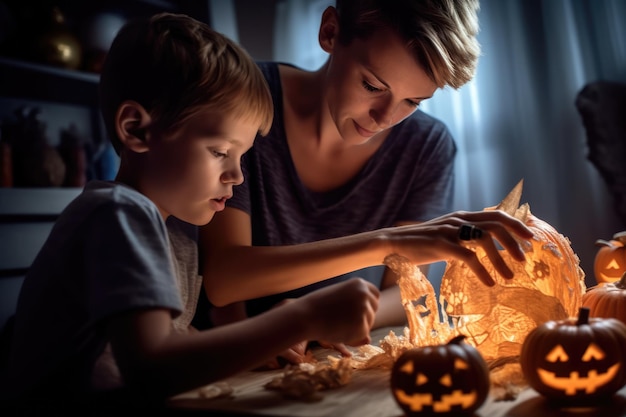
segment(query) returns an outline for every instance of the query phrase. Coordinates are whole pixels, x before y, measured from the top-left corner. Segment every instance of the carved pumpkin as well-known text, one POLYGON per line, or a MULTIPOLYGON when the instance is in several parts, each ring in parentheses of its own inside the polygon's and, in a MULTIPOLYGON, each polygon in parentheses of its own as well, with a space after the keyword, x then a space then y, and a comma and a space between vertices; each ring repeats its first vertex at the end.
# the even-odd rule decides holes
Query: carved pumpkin
POLYGON ((519 205, 523 183, 521 180, 506 198, 497 206, 484 210, 500 209, 524 222, 534 232, 534 238, 529 242, 522 243, 526 258, 525 263, 514 260, 507 251, 502 251, 501 255, 514 274, 513 279, 505 279, 498 274, 481 246, 475 248, 477 255, 495 280, 495 287, 488 288, 476 277, 471 269, 460 260, 448 261, 441 283, 441 306, 445 305, 445 312, 462 332, 468 335, 468 342, 474 345, 488 362, 495 359, 518 356, 525 336, 538 325, 550 320, 558 320, 576 315, 585 290, 584 273, 579 265, 579 258, 572 250, 569 239, 562 235, 548 223, 532 215, 528 204, 519 205))
POLYGON ((617 319, 609 318, 589 318, 589 309, 581 306, 578 318, 571 318, 546 322, 529 333, 523 344, 520 360, 523 373, 530 386, 549 399, 569 405, 587 404, 602 400, 612 395, 626 384, 625 354, 626 338, 626 325, 617 319))
POLYGON ((598 239, 595 244, 600 247, 596 255, 594 262, 594 272, 597 283, 610 282, 614 282, 618 281, 626 270, 626 231, 614 234, 613 239, 609 241, 598 239))
POLYGON ((484 403, 489 391, 489 373, 486 363, 478 351, 472 346, 463 342, 464 336, 453 337, 447 344, 419 347, 405 351, 394 363, 391 373, 391 387, 394 398, 408 417, 421 416, 470 415, 484 403))
POLYGON ((623 273, 619 281, 610 283, 601 283, 593 287, 589 288, 582 298, 582 305, 589 308, 591 317, 617 318, 626 324, 626 273, 623 273))

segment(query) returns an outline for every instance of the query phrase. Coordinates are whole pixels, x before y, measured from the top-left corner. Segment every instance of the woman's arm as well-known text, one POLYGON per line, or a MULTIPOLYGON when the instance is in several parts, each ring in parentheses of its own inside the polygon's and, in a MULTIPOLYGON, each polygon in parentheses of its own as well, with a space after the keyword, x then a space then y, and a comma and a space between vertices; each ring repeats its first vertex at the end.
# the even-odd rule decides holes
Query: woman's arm
POLYGON ((251 229, 249 215, 240 210, 228 207, 222 212, 217 213, 211 222, 200 229, 200 254, 203 266, 204 285, 208 298, 212 304, 220 307, 237 301, 241 301, 287 291, 369 266, 380 265, 389 249, 385 249, 385 241, 374 234, 367 235, 355 235, 341 238, 287 246, 251 246, 251 229))
POLYGON ((524 255, 517 239, 530 239, 533 233, 520 221, 501 211, 456 212, 419 224, 386 228, 339 238, 295 245, 266 247, 251 246, 251 229, 249 215, 237 209, 227 208, 223 212, 217 213, 212 222, 200 230, 200 255, 202 259, 205 288, 209 300, 217 306, 286 291, 366 267, 382 264, 386 255, 393 253, 401 254, 419 265, 455 258, 464 261, 476 274, 479 279, 489 285, 493 285, 493 279, 471 250, 457 237, 461 224, 471 223, 483 230, 483 237, 471 243, 483 247, 498 273, 505 277, 512 278, 512 271, 505 263, 494 243, 494 239, 517 260, 524 260, 524 255))

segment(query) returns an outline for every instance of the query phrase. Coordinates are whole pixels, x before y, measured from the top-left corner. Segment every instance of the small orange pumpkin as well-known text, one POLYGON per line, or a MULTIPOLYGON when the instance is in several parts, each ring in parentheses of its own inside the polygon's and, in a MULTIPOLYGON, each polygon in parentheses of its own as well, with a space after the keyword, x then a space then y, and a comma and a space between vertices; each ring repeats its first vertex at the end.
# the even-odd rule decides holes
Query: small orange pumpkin
POLYGON ((529 385, 547 398, 563 405, 592 405, 611 396, 626 384, 626 354, 623 349, 626 344, 626 324, 614 318, 589 318, 589 309, 581 306, 578 318, 571 318, 549 321, 533 329, 527 336, 522 347, 520 361, 522 371, 529 385))
POLYGON ((619 281, 608 283, 602 283, 590 288, 583 294, 582 301, 582 306, 590 308, 590 317, 596 317, 615 318, 620 320, 626 324, 626 273, 623 273, 619 281))
POLYGON ((463 341, 465 337, 461 335, 453 338, 446 344, 413 348, 406 351, 395 361, 391 373, 391 390, 396 401, 408 417, 421 416, 449 416, 472 415, 484 402, 489 392, 490 382, 487 364, 477 349, 463 341))
POLYGON ((608 241, 599 239, 594 243, 601 248, 597 251, 594 263, 594 272, 596 280, 599 283, 618 281, 624 272, 626 272, 626 231, 614 234, 613 239, 608 241))

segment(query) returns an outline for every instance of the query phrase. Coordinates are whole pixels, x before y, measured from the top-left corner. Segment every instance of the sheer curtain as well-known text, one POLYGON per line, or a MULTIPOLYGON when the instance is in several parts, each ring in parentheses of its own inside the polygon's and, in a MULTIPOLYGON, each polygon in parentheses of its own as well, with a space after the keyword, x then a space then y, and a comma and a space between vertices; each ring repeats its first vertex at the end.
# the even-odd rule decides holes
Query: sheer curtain
POLYGON ((283 0, 276 3, 274 39, 274 60, 291 63, 305 69, 314 70, 320 67, 328 55, 320 48, 317 35, 322 14, 326 7, 336 4, 334 0, 283 0))
MULTIPOLYGON (((589 284, 593 282, 593 260, 596 252, 595 239, 606 239, 626 228, 618 219, 607 187, 587 158, 585 130, 574 103, 577 94, 587 83, 599 80, 626 82, 626 0, 481 0, 479 39, 483 52, 475 79, 458 90, 446 89, 437 92, 433 98, 422 105, 422 110, 444 121, 453 133, 459 150, 456 162, 455 209, 478 210, 497 204, 520 179, 524 180, 523 202, 529 202, 533 214, 551 224, 571 240, 574 250, 579 256, 589 284)), ((321 11, 334 1, 285 0, 277 3, 275 38, 276 59, 290 62, 308 69, 318 68, 327 57, 316 42, 321 11)))

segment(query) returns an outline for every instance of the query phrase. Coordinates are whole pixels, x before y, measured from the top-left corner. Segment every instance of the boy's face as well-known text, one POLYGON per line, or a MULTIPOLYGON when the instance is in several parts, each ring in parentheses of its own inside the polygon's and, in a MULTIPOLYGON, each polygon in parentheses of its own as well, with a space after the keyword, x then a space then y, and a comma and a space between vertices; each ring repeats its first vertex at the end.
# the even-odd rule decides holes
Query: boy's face
POLYGON ((171 137, 152 139, 143 167, 144 172, 141 189, 158 207, 165 219, 169 214, 192 224, 203 225, 209 222, 216 212, 224 209, 225 201, 232 196, 234 186, 243 183, 240 161, 242 156, 252 145, 260 124, 247 120, 235 119, 228 115, 212 113, 200 113, 192 118, 182 129, 171 137))
POLYGON ((327 100, 330 113, 340 133, 345 141, 356 144, 364 143, 377 133, 396 125, 416 110, 419 103, 433 95, 437 88, 436 84, 430 79, 400 37, 390 30, 380 29, 366 40, 355 39, 348 45, 342 45, 335 38, 329 62, 327 100))

